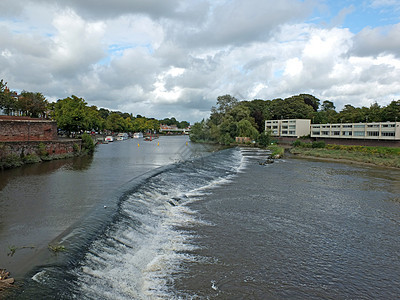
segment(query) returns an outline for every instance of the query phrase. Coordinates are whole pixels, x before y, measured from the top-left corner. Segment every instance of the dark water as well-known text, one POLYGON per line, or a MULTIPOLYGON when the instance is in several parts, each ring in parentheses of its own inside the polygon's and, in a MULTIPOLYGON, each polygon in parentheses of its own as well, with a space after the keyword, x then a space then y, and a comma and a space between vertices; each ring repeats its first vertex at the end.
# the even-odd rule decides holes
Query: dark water
MULTIPOLYGON (((397 299, 400 293, 400 171, 306 160, 288 159, 264 166, 258 165, 266 156, 265 151, 234 148, 216 152, 211 155, 191 155, 185 149, 175 163, 142 175, 138 181, 128 180, 122 185, 117 185, 118 195, 114 212, 109 218, 95 210, 89 214, 84 227, 78 226, 62 239, 71 250, 54 262, 35 269, 20 292, 15 295, 16 299, 251 299, 397 299)), ((134 178, 135 166, 133 162, 125 167, 119 163, 119 178, 134 178)), ((126 156, 125 150, 115 144, 114 157, 126 156)), ((88 168, 77 173, 92 175, 93 161, 88 168)), ((147 159, 152 162, 158 159, 151 154, 147 159)), ((170 143, 183 145, 180 139, 170 143)), ((92 179, 104 182, 102 178, 92 179)))

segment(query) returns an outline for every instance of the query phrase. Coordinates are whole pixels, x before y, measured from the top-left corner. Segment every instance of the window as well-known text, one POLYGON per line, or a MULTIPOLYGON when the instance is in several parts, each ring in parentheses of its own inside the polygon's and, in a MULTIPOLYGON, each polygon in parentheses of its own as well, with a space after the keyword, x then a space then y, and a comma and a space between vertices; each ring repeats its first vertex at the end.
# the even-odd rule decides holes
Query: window
POLYGON ((368 124, 367 127, 370 128, 379 128, 379 124, 368 124))
POLYGON ((343 131, 342 134, 344 136, 352 136, 352 132, 350 131, 343 131))
POLYGON ((322 128, 330 128, 330 125, 323 125, 322 128))
POLYGON ((363 124, 358 124, 353 126, 355 127, 353 128, 365 128, 365 125, 363 124))
POLYGON ((282 134, 287 134, 287 130, 283 131, 282 130, 282 134))
POLYGON ((334 131, 333 130, 332 135, 337 136, 341 135, 340 134, 340 131, 334 131))
POLYGON ((342 125, 343 128, 352 128, 352 125, 342 125))
POLYGON ((294 125, 289 125, 289 129, 295 129, 297 127, 294 125))
POLYGON ((274 125, 273 128, 276 129, 279 127, 276 125, 274 125))
POLYGON ((318 131, 312 131, 312 134, 315 135, 320 135, 320 132, 318 131))
POLYGON ((289 135, 295 135, 295 131, 289 131, 289 135))
POLYGON ((322 135, 329 135, 329 131, 322 131, 322 135))
POLYGON ((320 128, 320 125, 314 125, 311 127, 316 128, 320 128))
POLYGON ((332 125, 332 128, 340 128, 340 125, 332 125))
POLYGON ((395 132, 382 132, 381 135, 384 136, 395 136, 395 132))
POLYGON ((363 131, 355 131, 354 134, 354 136, 365 136, 365 132, 363 131))
POLYGON ((368 131, 367 134, 367 136, 379 136, 379 131, 368 131))
POLYGON ((282 129, 287 129, 289 127, 286 125, 282 125, 282 129))

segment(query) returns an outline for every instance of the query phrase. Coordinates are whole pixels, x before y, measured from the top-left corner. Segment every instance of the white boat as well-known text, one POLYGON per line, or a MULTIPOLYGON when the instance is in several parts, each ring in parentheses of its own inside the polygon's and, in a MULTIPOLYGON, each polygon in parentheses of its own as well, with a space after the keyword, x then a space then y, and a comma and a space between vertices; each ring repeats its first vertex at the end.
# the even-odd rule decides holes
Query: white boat
POLYGON ((141 132, 135 132, 133 136, 133 138, 143 138, 143 133, 141 132))
POLYGON ((106 136, 104 140, 106 142, 113 142, 114 140, 113 136, 106 136))
POLYGON ((128 134, 126 133, 119 133, 117 136, 117 140, 127 140, 128 138, 128 134))

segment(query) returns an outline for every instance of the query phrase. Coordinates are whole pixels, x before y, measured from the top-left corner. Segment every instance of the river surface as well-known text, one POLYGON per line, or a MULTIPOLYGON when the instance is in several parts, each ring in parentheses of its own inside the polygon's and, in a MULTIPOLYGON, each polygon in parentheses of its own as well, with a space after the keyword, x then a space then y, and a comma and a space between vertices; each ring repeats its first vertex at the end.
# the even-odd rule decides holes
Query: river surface
POLYGON ((400 170, 289 158, 267 165, 259 165, 269 154, 262 149, 234 148, 216 151, 213 147, 189 143, 186 137, 165 137, 153 142, 124 141, 100 146, 92 159, 45 163, 40 171, 38 166, 1 173, 0 204, 8 209, 0 211, 0 247, 11 243, 18 245, 57 243, 65 246, 68 251, 53 255, 44 250, 20 249, 12 256, 0 256, 11 269, 13 260, 22 257, 42 257, 26 276, 23 283, 9 299, 397 299, 400 294, 400 170), (30 197, 39 201, 40 212, 25 203, 30 197), (10 201, 17 201, 14 214, 10 201))

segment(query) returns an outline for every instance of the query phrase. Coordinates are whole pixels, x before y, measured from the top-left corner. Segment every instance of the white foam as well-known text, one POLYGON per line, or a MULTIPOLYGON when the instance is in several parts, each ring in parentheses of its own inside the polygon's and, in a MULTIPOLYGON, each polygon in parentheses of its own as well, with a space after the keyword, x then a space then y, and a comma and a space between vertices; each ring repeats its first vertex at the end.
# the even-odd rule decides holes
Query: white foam
MULTIPOLYGON (((172 290, 174 274, 181 271, 182 262, 187 261, 191 262, 206 259, 191 254, 200 247, 192 242, 195 236, 190 230, 197 226, 214 226, 208 222, 201 220, 196 212, 187 205, 202 198, 215 188, 231 182, 239 171, 245 166, 246 162, 244 157, 240 151, 234 151, 232 156, 225 160, 212 161, 198 168, 185 166, 173 173, 163 173, 151 179, 144 187, 127 198, 121 206, 122 214, 121 219, 106 232, 106 236, 94 242, 86 256, 81 268, 74 270, 79 280, 80 293, 91 298, 114 299, 165 299, 176 298, 172 290), (203 178, 212 178, 208 183, 203 178), (172 200, 175 206, 167 202, 172 200)), ((189 298, 196 295, 188 295, 189 298)))

